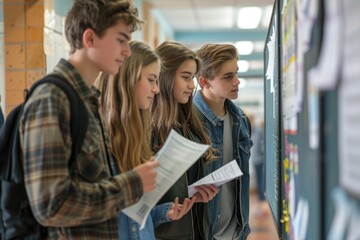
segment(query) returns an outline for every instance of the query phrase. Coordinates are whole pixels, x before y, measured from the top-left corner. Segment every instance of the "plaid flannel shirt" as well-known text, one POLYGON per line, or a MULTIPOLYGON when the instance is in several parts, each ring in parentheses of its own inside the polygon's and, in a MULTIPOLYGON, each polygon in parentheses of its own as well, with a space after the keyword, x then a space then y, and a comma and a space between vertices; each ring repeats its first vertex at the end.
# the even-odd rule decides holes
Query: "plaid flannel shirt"
POLYGON ((120 175, 112 176, 114 165, 113 158, 107 159, 109 146, 106 133, 102 134, 103 124, 98 114, 98 102, 95 92, 87 86, 75 68, 68 62, 62 59, 54 69, 54 73, 61 75, 71 83, 85 103, 89 116, 89 122, 83 145, 73 167, 71 175, 67 165, 71 154, 72 140, 70 130, 70 110, 69 101, 64 92, 53 84, 43 84, 39 86, 26 104, 20 127, 21 142, 23 153, 24 173, 26 188, 34 216, 43 225, 48 227, 48 239, 118 239, 117 226, 117 217, 122 209, 136 202, 143 195, 140 177, 133 170, 120 175))

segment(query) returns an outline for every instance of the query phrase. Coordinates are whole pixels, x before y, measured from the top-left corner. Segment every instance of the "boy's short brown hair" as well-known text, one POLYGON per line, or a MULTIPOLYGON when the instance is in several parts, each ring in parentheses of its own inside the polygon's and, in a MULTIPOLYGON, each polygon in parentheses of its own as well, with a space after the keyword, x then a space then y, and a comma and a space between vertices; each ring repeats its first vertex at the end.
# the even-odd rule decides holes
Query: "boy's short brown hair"
POLYGON ((133 32, 141 27, 142 22, 138 17, 138 11, 128 0, 74 0, 74 2, 66 17, 65 26, 65 34, 71 48, 70 53, 74 53, 76 49, 82 49, 82 36, 85 30, 89 28, 93 30, 100 38, 107 29, 115 25, 119 20, 123 20, 127 25, 131 26, 133 32))
POLYGON ((196 52, 197 57, 201 60, 201 66, 200 70, 197 75, 198 80, 200 75, 210 80, 214 79, 225 61, 232 60, 235 58, 238 58, 238 55, 236 47, 230 44, 205 44, 198 50, 196 52))

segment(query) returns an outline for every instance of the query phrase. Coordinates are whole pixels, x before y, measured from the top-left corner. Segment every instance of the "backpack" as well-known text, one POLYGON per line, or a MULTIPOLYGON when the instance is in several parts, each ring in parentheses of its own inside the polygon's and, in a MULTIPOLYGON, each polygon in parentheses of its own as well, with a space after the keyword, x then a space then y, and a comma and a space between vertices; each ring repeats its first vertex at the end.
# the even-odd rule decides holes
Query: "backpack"
POLYGON ((84 140, 88 122, 88 114, 84 103, 70 84, 66 81, 55 75, 48 75, 34 84, 29 91, 25 91, 25 101, 11 111, 0 131, 0 176, 1 180, 0 191, 0 239, 44 239, 44 234, 46 234, 46 228, 40 225, 33 216, 29 203, 24 182, 23 170, 20 155, 21 154, 19 132, 19 126, 25 104, 36 87, 44 83, 53 83, 65 92, 70 102, 71 112, 71 122, 72 152, 69 162, 69 169, 71 169, 72 164, 76 159, 84 140))

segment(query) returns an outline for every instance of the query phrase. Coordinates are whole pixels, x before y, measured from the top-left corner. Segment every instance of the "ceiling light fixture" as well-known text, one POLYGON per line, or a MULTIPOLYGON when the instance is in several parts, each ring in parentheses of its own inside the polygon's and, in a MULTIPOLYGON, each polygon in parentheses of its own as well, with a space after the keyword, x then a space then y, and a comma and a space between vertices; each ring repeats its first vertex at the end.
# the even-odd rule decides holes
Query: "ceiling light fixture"
POLYGON ((240 82, 239 88, 242 89, 246 87, 247 83, 246 79, 244 78, 239 78, 240 82))
POLYGON ((244 60, 239 60, 238 62, 237 60, 238 69, 239 67, 238 72, 247 72, 249 69, 249 62, 244 60))
POLYGON ((262 12, 261 8, 257 7, 243 7, 245 8, 240 8, 239 11, 237 23, 238 28, 247 29, 253 29, 257 28, 260 22, 262 12))
POLYGON ((250 41, 240 41, 235 43, 235 47, 237 48, 239 54, 242 55, 248 55, 252 53, 254 48, 254 43, 250 41))

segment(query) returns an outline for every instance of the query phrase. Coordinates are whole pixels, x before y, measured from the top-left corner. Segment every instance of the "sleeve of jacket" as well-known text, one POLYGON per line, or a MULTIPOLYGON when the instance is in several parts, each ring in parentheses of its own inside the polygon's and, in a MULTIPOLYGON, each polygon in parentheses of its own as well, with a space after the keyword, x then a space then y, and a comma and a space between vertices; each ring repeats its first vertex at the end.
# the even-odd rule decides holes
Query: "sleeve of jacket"
POLYGON ((154 228, 156 228, 160 225, 164 223, 172 221, 167 217, 167 213, 169 210, 172 204, 172 202, 167 202, 169 203, 165 203, 158 205, 157 205, 153 208, 151 212, 151 216, 153 220, 154 228))
MULTIPOLYGON (((98 152, 84 156, 84 161, 94 162, 83 170, 89 172, 88 178, 71 173, 68 168, 68 162, 71 152, 71 139, 69 125, 70 117, 69 102, 64 93, 55 89, 56 87, 43 84, 34 93, 35 97, 28 102, 25 109, 20 128, 25 183, 30 205, 36 219, 44 226, 65 227, 98 223, 117 216, 122 209, 136 202, 143 195, 141 179, 135 172, 131 171, 112 177, 108 170, 100 171, 95 166, 105 166, 109 168, 98 152)), ((95 142, 100 145, 101 141, 95 138, 95 142)))

